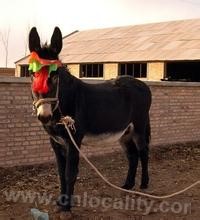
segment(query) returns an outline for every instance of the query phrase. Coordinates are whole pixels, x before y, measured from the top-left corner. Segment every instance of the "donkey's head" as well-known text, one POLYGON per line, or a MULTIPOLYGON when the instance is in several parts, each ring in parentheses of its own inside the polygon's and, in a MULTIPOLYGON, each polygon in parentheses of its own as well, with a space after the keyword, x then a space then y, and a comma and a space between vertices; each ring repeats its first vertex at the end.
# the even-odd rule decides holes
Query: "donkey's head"
POLYGON ((37 116, 40 121, 45 124, 45 123, 49 122, 53 114, 53 112, 58 106, 58 99, 59 81, 57 69, 61 64, 58 58, 58 54, 59 54, 62 48, 62 35, 60 29, 57 27, 55 28, 52 36, 50 45, 44 44, 46 45, 41 46, 40 39, 36 28, 34 26, 29 33, 29 48, 31 53, 29 60, 29 69, 31 73, 32 83, 32 91, 34 102, 34 106, 37 113, 37 116))

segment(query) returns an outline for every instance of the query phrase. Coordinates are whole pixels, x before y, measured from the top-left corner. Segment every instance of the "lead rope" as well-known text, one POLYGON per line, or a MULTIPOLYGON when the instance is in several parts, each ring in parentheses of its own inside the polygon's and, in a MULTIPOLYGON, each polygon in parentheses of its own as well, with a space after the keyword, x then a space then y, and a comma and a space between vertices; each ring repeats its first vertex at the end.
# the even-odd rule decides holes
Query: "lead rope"
POLYGON ((80 154, 84 159, 93 169, 99 176, 99 177, 104 181, 110 186, 114 188, 123 192, 129 193, 142 196, 148 197, 154 199, 165 199, 173 197, 183 193, 194 187, 199 184, 200 184, 200 180, 199 180, 187 187, 182 190, 179 191, 168 195, 160 196, 153 195, 136 191, 128 190, 121 188, 112 183, 104 177, 98 169, 92 164, 84 153, 80 150, 73 137, 71 133, 70 128, 73 130, 75 129, 74 125, 74 121, 71 117, 67 116, 62 118, 59 124, 63 124, 65 127, 73 144, 80 154))

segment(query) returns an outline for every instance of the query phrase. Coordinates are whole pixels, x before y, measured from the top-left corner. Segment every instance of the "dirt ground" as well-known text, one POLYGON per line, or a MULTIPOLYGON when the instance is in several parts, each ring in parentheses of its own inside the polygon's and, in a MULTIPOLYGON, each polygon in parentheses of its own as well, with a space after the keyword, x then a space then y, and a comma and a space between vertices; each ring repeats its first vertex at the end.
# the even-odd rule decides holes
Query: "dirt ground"
MULTIPOLYGON (((200 220, 200 185, 178 196, 169 199, 161 200, 149 199, 144 197, 136 196, 120 192, 106 185, 81 158, 79 176, 76 184, 75 191, 73 214, 75 220, 200 220)), ((9 168, 0 168, 0 220, 31 220, 30 211, 31 208, 37 208, 42 211, 49 213, 51 219, 55 219, 53 211, 55 200, 59 193, 59 181, 58 179, 56 165, 52 163, 32 166, 9 168)), ((150 186, 145 192, 157 195, 164 195, 172 193, 182 189, 198 180, 200 176, 200 144, 192 144, 190 145, 180 145, 164 147, 159 147, 151 149, 150 158, 150 186)), ((119 152, 111 154, 97 157, 92 157, 91 160, 108 179, 113 183, 120 186, 123 182, 127 171, 127 162, 123 152, 119 152)), ((139 166, 135 189, 139 190, 141 168, 139 166)))

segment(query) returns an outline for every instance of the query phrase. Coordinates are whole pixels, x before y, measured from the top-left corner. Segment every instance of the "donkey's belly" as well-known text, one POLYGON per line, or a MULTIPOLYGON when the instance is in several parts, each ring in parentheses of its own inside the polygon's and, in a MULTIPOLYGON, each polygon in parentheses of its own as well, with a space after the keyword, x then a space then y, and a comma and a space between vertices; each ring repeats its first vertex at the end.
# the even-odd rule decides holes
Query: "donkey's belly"
POLYGON ((96 135, 89 134, 85 136, 82 142, 83 145, 98 145, 102 144, 100 145, 111 144, 117 142, 123 134, 123 131, 115 133, 108 133, 104 134, 96 135))
POLYGON ((82 142, 83 145, 107 145, 115 143, 119 141, 120 139, 125 133, 130 126, 130 124, 132 128, 132 123, 131 123, 123 130, 118 132, 112 133, 113 132, 107 133, 105 133, 97 135, 90 134, 86 134, 83 139, 82 142))

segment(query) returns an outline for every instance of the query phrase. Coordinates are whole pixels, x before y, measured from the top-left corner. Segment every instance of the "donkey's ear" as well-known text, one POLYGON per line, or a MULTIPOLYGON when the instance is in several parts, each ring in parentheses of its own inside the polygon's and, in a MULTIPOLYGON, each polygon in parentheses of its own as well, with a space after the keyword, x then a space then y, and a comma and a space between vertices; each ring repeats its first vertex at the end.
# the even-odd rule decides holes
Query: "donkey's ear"
POLYGON ((35 51, 37 51, 41 49, 40 41, 40 37, 39 36, 36 28, 34 27, 30 30, 29 37, 29 48, 30 52, 35 51))
POLYGON ((59 54, 62 48, 62 34, 59 28, 57 27, 55 27, 53 34, 51 38, 51 48, 55 53, 59 54))

